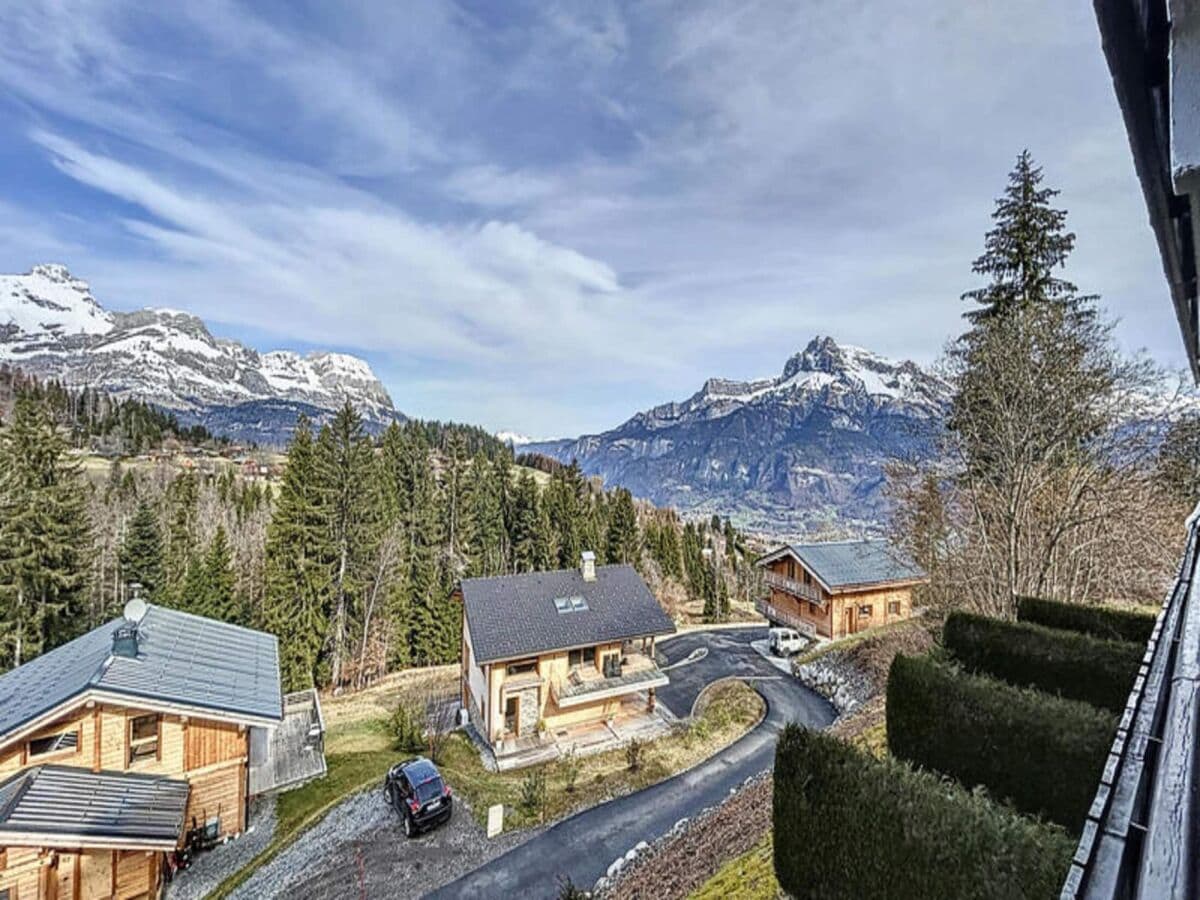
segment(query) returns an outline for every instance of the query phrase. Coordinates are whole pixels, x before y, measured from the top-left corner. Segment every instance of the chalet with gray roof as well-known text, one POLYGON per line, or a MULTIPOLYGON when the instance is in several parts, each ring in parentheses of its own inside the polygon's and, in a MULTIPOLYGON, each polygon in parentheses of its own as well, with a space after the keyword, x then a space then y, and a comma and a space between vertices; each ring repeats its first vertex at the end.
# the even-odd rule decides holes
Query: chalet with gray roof
POLYGON ((0 898, 157 897, 161 891, 164 856, 191 841, 220 839, 244 830, 249 796, 324 774, 319 702, 312 692, 286 697, 281 694, 276 640, 272 635, 134 600, 123 615, 0 676, 0 898))
POLYGON ((758 610, 774 625, 791 627, 814 637, 837 638, 912 616, 912 590, 928 580, 922 569, 883 540, 858 540, 784 545, 764 555, 757 563, 763 571, 765 594, 757 603, 758 610))
POLYGON ((594 553, 584 552, 578 569, 463 580, 458 592, 463 606, 462 701, 476 730, 498 754, 526 739, 568 727, 602 724, 632 702, 653 706, 655 690, 669 682, 654 660, 654 639, 675 632, 674 624, 631 565, 596 566, 594 553))

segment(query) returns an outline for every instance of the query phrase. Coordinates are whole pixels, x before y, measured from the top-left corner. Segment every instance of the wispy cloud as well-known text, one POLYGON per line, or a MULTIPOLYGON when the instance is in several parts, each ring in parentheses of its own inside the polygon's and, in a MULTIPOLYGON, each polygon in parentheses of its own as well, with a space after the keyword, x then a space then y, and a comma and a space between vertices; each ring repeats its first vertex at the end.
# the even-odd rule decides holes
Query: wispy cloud
POLYGON ((1064 192, 1080 242, 1072 276, 1130 318, 1119 333, 1173 363, 1181 358, 1089 9, 1020 0, 1002 6, 911 0, 897 4, 708 2, 380 6, 374 3, 258 5, 215 0, 197 6, 33 2, 0 9, 0 112, 5 124, 0 150, 20 174, 0 183, 0 266, 21 268, 53 254, 93 281, 99 297, 121 305, 164 304, 187 307, 229 330, 276 344, 331 345, 368 355, 405 411, 551 435, 606 427, 636 408, 689 393, 706 376, 769 373, 818 330, 889 353, 931 359, 954 329, 992 201, 1017 150, 1029 145, 1064 192))

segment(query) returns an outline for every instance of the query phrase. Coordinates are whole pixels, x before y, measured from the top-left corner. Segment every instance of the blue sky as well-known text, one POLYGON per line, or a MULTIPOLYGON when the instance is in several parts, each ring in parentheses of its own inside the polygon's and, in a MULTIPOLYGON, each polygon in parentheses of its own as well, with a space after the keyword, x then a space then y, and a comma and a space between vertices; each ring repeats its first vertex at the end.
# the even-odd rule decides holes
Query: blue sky
POLYGON ((640 408, 689 395, 707 376, 748 377, 774 373, 816 333, 930 363, 956 331, 989 214, 1017 151, 1028 145, 1061 195, 1079 241, 1069 274, 1120 318, 1119 340, 1174 368, 1184 359, 1089 3, 814 0, 810 2, 252 3, 0 2, 0 271, 24 271, 40 260, 65 262, 111 308, 169 305, 201 314, 215 331, 267 349, 329 347, 365 355, 404 412, 550 436, 609 428, 640 408))

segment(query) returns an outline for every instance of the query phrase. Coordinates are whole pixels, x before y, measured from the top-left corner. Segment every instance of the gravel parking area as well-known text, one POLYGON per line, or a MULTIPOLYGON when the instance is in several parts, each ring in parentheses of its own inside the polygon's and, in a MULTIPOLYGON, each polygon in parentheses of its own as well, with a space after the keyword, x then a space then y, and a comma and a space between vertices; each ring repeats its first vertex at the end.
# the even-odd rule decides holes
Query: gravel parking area
POLYGON ((380 790, 374 788, 351 797, 335 808, 319 823, 238 888, 232 898, 245 900, 286 895, 290 898, 369 897, 416 898, 462 875, 538 833, 537 829, 505 834, 489 841, 462 799, 456 798, 451 822, 413 840, 405 838, 397 815, 387 804, 380 790))
POLYGON ((192 865, 185 871, 177 875, 173 883, 168 886, 165 895, 168 900, 198 900, 206 896, 226 878, 239 870, 267 846, 273 836, 276 822, 274 796, 252 800, 247 830, 238 838, 197 856, 192 865))

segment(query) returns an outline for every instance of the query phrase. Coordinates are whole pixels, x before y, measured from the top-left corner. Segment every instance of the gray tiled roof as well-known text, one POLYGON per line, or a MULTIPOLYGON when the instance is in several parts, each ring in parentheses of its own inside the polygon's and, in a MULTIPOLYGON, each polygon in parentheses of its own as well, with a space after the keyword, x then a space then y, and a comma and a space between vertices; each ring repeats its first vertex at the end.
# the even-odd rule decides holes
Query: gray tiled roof
POLYGON ((462 583, 464 611, 469 628, 476 660, 481 663, 561 649, 673 632, 675 626, 631 565, 596 566, 596 579, 587 583, 577 569, 487 578, 465 579, 462 583), (588 609, 563 613, 556 612, 555 598, 583 596, 588 609))
POLYGON ((0 785, 0 838, 9 833, 99 837, 135 841, 175 842, 180 834, 184 823, 189 787, 186 781, 142 774, 107 772, 94 773, 86 769, 60 766, 36 766, 19 772, 0 785))
POLYGON ((272 635, 153 605, 140 622, 137 659, 112 656, 112 632, 125 622, 121 617, 0 676, 0 737, 80 694, 92 688, 126 696, 180 704, 254 718, 280 720, 282 711, 276 637, 272 635))
POLYGON ((880 540, 860 541, 824 542, 791 545, 790 549, 827 587, 834 590, 853 585, 864 585, 921 579, 925 577, 924 571, 914 563, 906 559, 886 541, 880 540))

